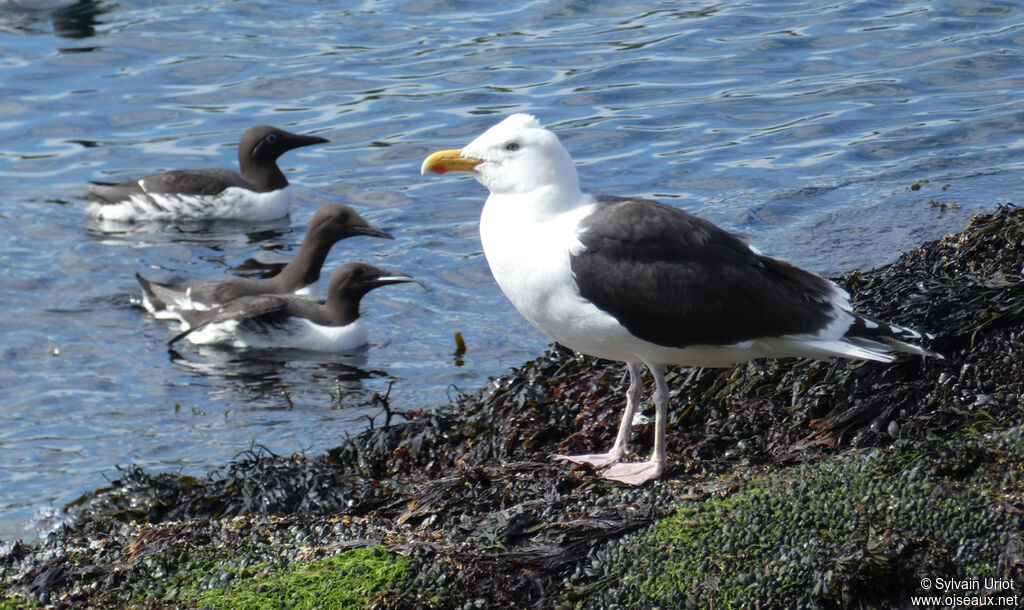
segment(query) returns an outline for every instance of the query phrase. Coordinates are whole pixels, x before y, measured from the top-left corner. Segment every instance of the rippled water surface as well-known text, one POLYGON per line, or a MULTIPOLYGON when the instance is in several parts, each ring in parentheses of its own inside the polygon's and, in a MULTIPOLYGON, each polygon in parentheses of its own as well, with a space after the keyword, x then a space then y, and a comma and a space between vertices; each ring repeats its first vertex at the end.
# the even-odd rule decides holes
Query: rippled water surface
POLYGON ((665 2, 657 3, 554 1, 491 3, 433 0, 332 3, 270 0, 91 0, 76 3, 0 0, 0 359, 0 540, 28 536, 52 523, 56 509, 117 474, 116 465, 202 474, 256 443, 279 453, 324 451, 365 426, 380 410, 371 397, 388 392, 395 409, 436 409, 456 388, 468 391, 540 352, 548 341, 519 317, 492 283, 475 228, 485 190, 470 178, 419 176, 419 163, 430 151, 461 146, 509 112, 530 111, 556 130, 579 163, 581 179, 594 191, 655 197, 710 218, 767 251, 828 274, 890 262, 903 250, 961 227, 972 213, 1017 199, 1024 134, 1024 14, 1018 2, 944 1, 665 2), (397 237, 393 242, 358 237, 335 246, 326 268, 354 258, 415 275, 423 284, 380 288, 363 302, 373 344, 355 357, 165 347, 172 330, 139 310, 134 272, 165 280, 251 273, 289 258, 315 208, 328 201, 346 202, 397 237), (291 218, 273 223, 143 227, 113 232, 87 222, 79 196, 90 179, 123 179, 174 167, 235 166, 237 136, 256 123, 327 137, 332 143, 289 152, 280 163, 298 191, 291 218), (457 360, 453 335, 463 332, 469 351, 457 360))

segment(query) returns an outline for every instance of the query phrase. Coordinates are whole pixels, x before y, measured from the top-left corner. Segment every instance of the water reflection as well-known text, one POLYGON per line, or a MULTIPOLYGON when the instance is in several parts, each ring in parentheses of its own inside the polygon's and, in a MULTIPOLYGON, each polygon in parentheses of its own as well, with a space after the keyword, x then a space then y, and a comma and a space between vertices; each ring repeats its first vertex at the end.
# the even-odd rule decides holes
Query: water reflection
POLYGON ((277 239, 290 231, 290 221, 288 217, 269 221, 253 222, 242 220, 208 219, 147 220, 129 222, 86 217, 84 221, 85 230, 90 236, 102 239, 109 237, 146 235, 144 234, 179 236, 171 241, 188 245, 197 245, 207 247, 216 247, 217 242, 227 243, 238 239, 224 239, 233 236, 244 238, 246 245, 258 244, 271 239, 277 239))
MULTIPOLYGON (((60 37, 78 39, 95 36, 99 16, 110 10, 103 2, 93 0, 0 0, 0 32, 16 34, 34 34, 45 33, 36 28, 40 23, 51 22, 53 26, 53 33, 60 37)), ((73 51, 80 51, 84 49, 77 48, 73 51)))
POLYGON ((205 377, 211 392, 221 393, 226 390, 250 398, 250 408, 279 409, 292 409, 296 407, 297 396, 307 394, 311 388, 320 389, 319 394, 330 399, 330 407, 336 409, 364 408, 374 403, 374 391, 363 384, 365 380, 376 378, 394 380, 387 371, 367 368, 369 362, 367 346, 348 354, 332 354, 285 349, 238 349, 216 345, 191 345, 183 349, 168 348, 170 361, 178 367, 205 377))
POLYGON ((95 26, 98 21, 98 17, 109 10, 104 7, 102 3, 95 0, 81 0, 69 6, 62 7, 54 12, 53 17, 54 33, 65 38, 87 38, 95 35, 95 26))

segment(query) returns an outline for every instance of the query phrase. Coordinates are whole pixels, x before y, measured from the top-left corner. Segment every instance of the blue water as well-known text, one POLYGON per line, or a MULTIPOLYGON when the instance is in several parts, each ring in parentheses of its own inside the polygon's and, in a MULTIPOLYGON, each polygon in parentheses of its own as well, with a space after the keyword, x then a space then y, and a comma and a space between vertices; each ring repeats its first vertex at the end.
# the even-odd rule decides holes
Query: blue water
POLYGON ((30 11, 33 0, 0 0, 0 434, 0 540, 32 536, 54 523, 63 504, 117 476, 117 465, 202 474, 257 442, 279 453, 320 452, 365 427, 380 410, 371 397, 389 391, 394 409, 437 409, 457 388, 469 391, 539 353, 549 342, 517 316, 490 278, 475 229, 484 190, 470 178, 419 176, 420 161, 434 149, 459 147, 511 111, 530 111, 556 130, 578 162, 583 183, 602 193, 652 196, 703 215, 744 236, 761 249, 828 275, 890 262, 902 251, 964 225, 971 214, 1017 198, 1024 133, 1024 13, 1018 3, 963 0, 642 3, 565 1, 486 3, 451 0, 390 0, 338 3, 268 0, 100 0, 30 11), (217 277, 288 259, 314 210, 328 200, 348 203, 398 238, 392 242, 357 237, 336 246, 326 268, 354 258, 414 275, 423 283, 375 290, 364 303, 373 344, 355 357, 165 347, 172 331, 136 307, 135 271, 159 279, 217 277), (235 165, 235 143, 243 129, 262 122, 327 137, 332 143, 289 152, 281 161, 299 199, 289 219, 261 225, 229 223, 108 233, 86 221, 79 195, 89 180, 127 178, 162 169, 235 165), (468 350, 460 363, 454 356, 454 332, 465 335, 468 350))

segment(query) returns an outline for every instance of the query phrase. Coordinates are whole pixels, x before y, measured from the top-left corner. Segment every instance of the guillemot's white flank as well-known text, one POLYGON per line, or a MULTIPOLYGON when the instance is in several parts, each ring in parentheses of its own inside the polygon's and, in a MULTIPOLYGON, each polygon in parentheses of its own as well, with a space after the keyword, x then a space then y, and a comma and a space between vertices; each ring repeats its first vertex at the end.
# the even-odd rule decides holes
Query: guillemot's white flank
POLYGON ((224 169, 201 169, 175 170, 126 182, 94 182, 86 198, 96 201, 87 207, 86 213, 105 221, 129 222, 148 220, 194 219, 239 219, 262 221, 284 217, 289 213, 291 194, 288 181, 275 162, 281 154, 293 149, 329 141, 321 137, 296 134, 271 126, 257 126, 244 131, 238 146, 240 172, 224 169))
POLYGON ((385 285, 416 281, 408 275, 390 272, 359 262, 342 265, 332 275, 325 302, 291 294, 248 296, 242 297, 208 311, 194 311, 185 313, 191 328, 171 339, 170 345, 186 337, 195 344, 221 344, 235 347, 299 349, 317 351, 344 352, 354 350, 367 343, 367 332, 360 319, 360 303, 363 296, 375 288, 385 285))
POLYGON ((340 240, 359 235, 363 235, 393 239, 390 234, 371 225, 350 207, 342 204, 330 203, 320 207, 311 219, 299 250, 289 263, 274 277, 263 279, 235 278, 178 285, 157 283, 136 274, 143 293, 142 305, 158 318, 179 320, 187 328, 184 312, 216 308, 238 298, 263 294, 287 294, 299 291, 318 281, 322 266, 332 246, 340 240))
POLYGON ((711 223, 672 207, 645 199, 585 195, 580 189, 574 163, 558 139, 532 116, 515 114, 496 125, 461 150, 440 151, 426 158, 420 172, 470 171, 490 192, 481 216, 480 232, 485 254, 497 283, 516 308, 533 324, 560 343, 582 353, 625 362, 631 376, 626 405, 614 445, 608 453, 555 458, 607 469, 605 478, 638 485, 660 476, 664 466, 668 389, 664 379, 664 365, 723 366, 760 357, 797 356, 817 358, 840 357, 893 361, 893 351, 937 355, 909 342, 924 338, 918 331, 873 321, 853 312, 847 293, 830 281, 782 260, 765 256, 711 223), (642 395, 641 363, 650 370, 655 382, 656 425, 653 455, 646 463, 625 463, 633 415, 642 395))

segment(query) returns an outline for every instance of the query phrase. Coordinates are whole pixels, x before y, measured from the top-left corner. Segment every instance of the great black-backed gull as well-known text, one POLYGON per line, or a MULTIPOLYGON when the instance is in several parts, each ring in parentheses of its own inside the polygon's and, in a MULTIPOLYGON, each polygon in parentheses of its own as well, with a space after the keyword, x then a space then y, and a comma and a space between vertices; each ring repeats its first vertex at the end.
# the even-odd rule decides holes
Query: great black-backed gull
POLYGON ((604 478, 637 485, 659 477, 665 466, 665 433, 669 392, 663 375, 666 364, 718 368, 760 357, 854 358, 891 362, 895 352, 937 355, 913 343, 926 337, 911 329, 875 321, 853 312, 847 293, 831 281, 779 259, 765 256, 713 223, 652 200, 584 194, 581 190, 573 161, 556 136, 528 114, 515 114, 495 125, 464 148, 433 153, 422 163, 421 172, 470 171, 490 192, 481 215, 480 234, 487 261, 500 288, 525 318, 559 343, 584 354, 626 362, 631 380, 616 441, 608 453, 554 457, 605 469, 604 478), (653 453, 648 462, 625 463, 633 418, 643 392, 641 364, 646 366, 654 377, 656 416, 653 453))

